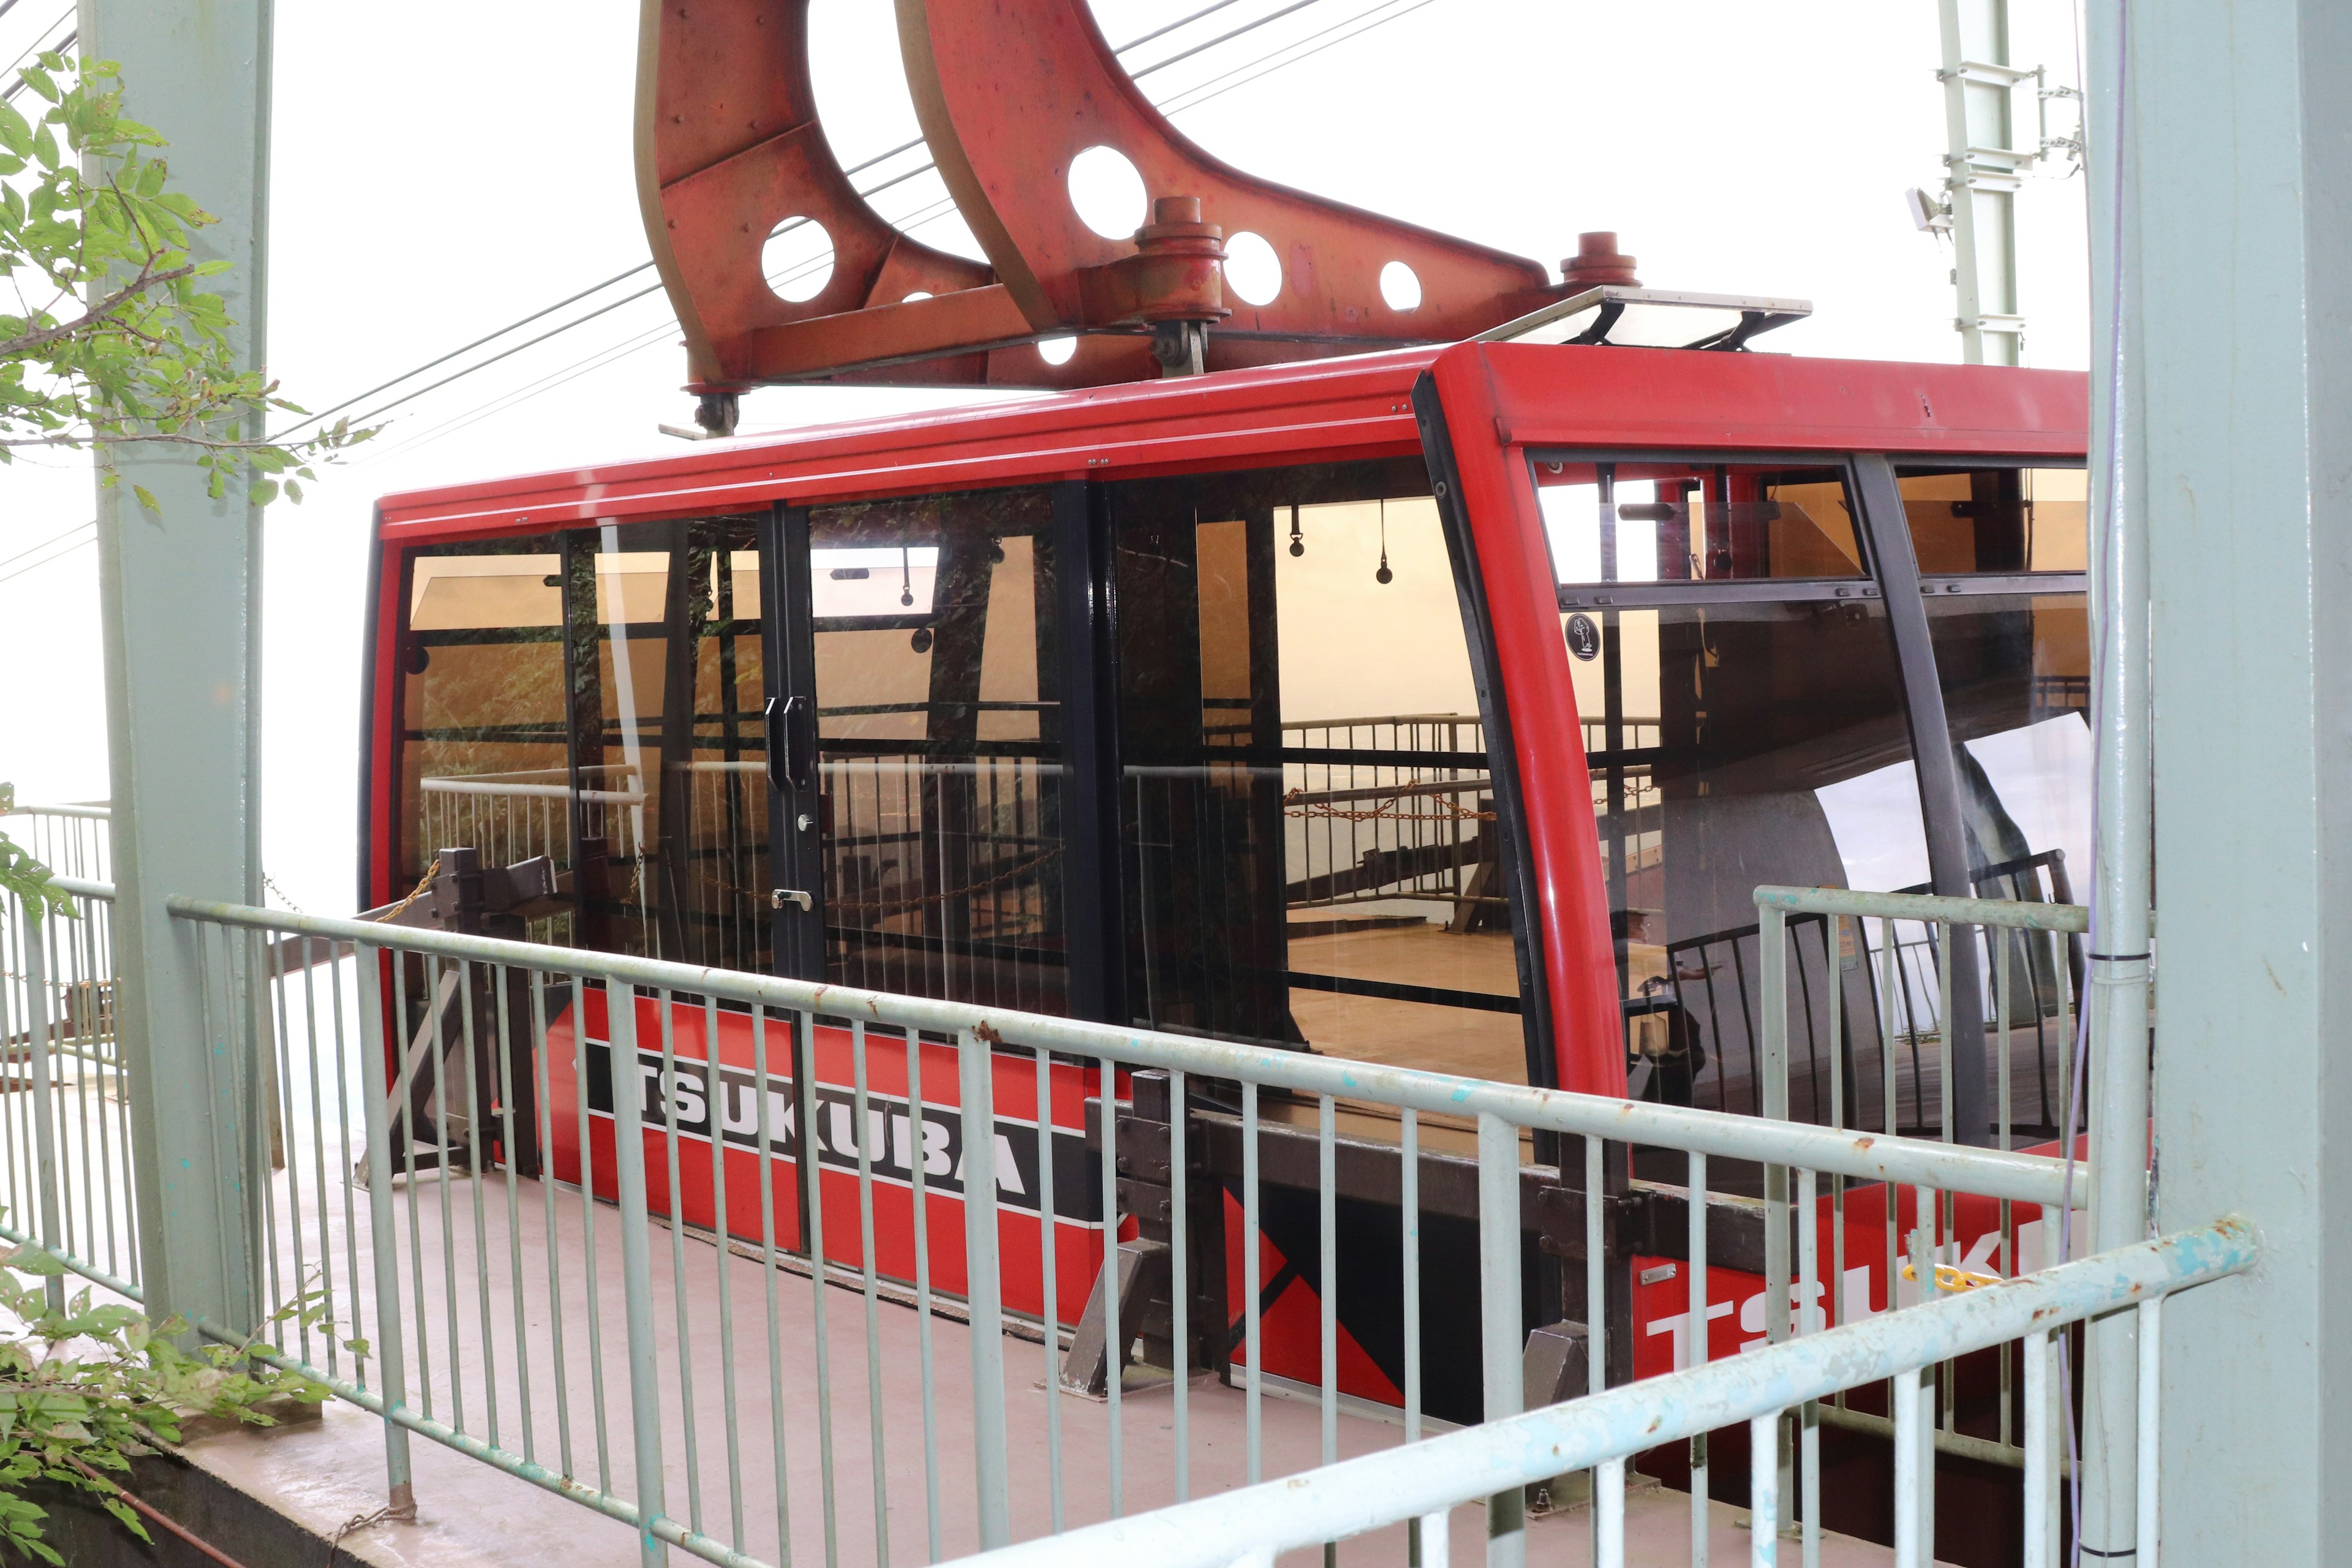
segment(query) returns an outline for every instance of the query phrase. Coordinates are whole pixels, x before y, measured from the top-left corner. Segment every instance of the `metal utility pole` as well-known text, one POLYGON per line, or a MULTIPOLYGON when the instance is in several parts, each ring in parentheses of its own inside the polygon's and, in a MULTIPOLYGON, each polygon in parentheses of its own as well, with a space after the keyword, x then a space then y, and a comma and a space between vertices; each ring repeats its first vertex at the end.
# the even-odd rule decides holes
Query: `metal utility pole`
MULTIPOLYGON (((2160 1409, 2162 1502, 2142 1491, 2126 1510, 2122 1455, 2109 1443, 2105 1506, 2085 1496, 2085 1561, 2147 1563, 2159 1525, 2166 1563, 2336 1562, 2352 1524, 2352 1496, 2338 1481, 2352 1462, 2352 1272, 2346 1246, 2352 1193, 2352 761, 2343 717, 2352 710, 2352 101, 2340 79, 2352 51, 2352 9, 2335 0, 2160 5, 2092 0, 2089 16, 2095 507, 2118 509, 2122 549, 2144 552, 2149 595, 2144 619, 2100 627, 2097 641, 2146 635, 2152 670, 2153 844, 2163 907, 2155 973, 2154 1117, 2159 1231, 2237 1213, 2260 1230, 2263 1261, 2255 1272, 2165 1304, 2159 1389, 2139 1388, 2134 1415, 2160 1409)), ((2098 1245, 2140 1224, 2101 1186, 2098 1245)), ((2129 963, 2137 933, 2113 926, 2106 951, 2129 963)), ((2137 1139, 2136 1128, 2109 1127, 2115 1149, 2137 1139)))
POLYGON ((2018 289, 2015 198, 2027 173, 2055 147, 2080 151, 2076 140, 2050 138, 2045 110, 2051 99, 2077 96, 2071 88, 2048 89, 2042 68, 2025 69, 2011 66, 2008 0, 1938 0, 1947 147, 1943 211, 1933 218, 1921 215, 1922 226, 1948 227, 1955 249, 1956 327, 1961 335, 1966 363, 2021 364, 2024 323, 2018 289), (2032 136, 2021 146, 2014 98, 2019 89, 2030 86, 2035 90, 2032 136))
MULTIPOLYGON (((192 448, 154 446, 119 451, 120 485, 98 493, 121 1037, 131 1076, 142 1267, 148 1309, 245 1331, 256 1317, 252 1205, 268 1173, 268 1135, 254 1135, 266 1094, 250 1079, 260 1067, 226 1055, 227 1007, 251 1007, 251 996, 214 994, 209 1031, 194 938, 163 910, 168 893, 260 902, 257 810, 261 515, 236 484, 223 502, 210 500, 192 448), (131 493, 134 481, 153 494, 160 510, 146 512, 131 493)), ((126 114, 163 133, 173 183, 220 221, 194 234, 194 256, 228 260, 232 269, 210 281, 235 319, 240 364, 263 363, 272 0, 79 0, 82 55, 121 62, 126 114)))

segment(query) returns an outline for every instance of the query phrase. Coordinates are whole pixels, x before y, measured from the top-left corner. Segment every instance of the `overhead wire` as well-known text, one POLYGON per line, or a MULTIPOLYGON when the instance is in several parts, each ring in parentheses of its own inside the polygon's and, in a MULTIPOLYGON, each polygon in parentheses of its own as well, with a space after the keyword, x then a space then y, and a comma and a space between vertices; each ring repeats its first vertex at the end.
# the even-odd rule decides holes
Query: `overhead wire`
MULTIPOLYGON (((1401 9, 1388 10, 1397 0, 1383 0, 1365 11, 1279 47, 1175 95, 1163 112, 1182 112, 1424 7, 1434 0, 1412 0, 1401 9), (1299 45, 1327 39, 1299 53, 1299 45)), ((640 352, 677 329, 670 319, 371 455, 373 459, 415 448, 640 352)), ((653 268, 648 259, 290 426, 289 431, 330 416, 653 268)), ((385 405, 357 422, 362 423, 659 290, 658 283, 603 306, 385 405)), ((1296 1, 1204 44, 1132 72, 1130 79, 1140 79, 1319 2, 1296 1)), ((93 522, 86 522, 0 562, 3 570, 87 529, 94 531, 52 554, 0 575, 0 584, 65 558, 96 538, 93 522)), ((1216 1, 1117 48, 1122 54, 1240 2, 1216 1)), ((951 197, 924 205, 892 223, 903 234, 952 215, 956 204, 951 197)), ((919 136, 868 157, 844 173, 858 174, 925 144, 919 136)), ((858 194, 871 197, 937 167, 929 160, 858 194)), ((812 259, 770 282, 790 282, 829 262, 830 256, 812 259)), ((779 235, 811 222, 804 218, 779 228, 779 235)), ((71 47, 71 35, 57 47, 71 47)))
POLYGON ((5 558, 0 558, 0 568, 5 568, 82 530, 94 527, 94 520, 87 520, 5 558))
MULTIPOLYGON (((371 453, 363 461, 373 462, 415 448, 651 346, 677 330, 674 318, 667 317, 654 327, 615 345, 608 345, 520 387, 505 392, 481 405, 371 453)), ((908 234, 955 211, 952 197, 929 204, 895 221, 893 226, 908 234)), ((772 287, 809 276, 831 258, 820 256, 767 279, 772 287)))
MULTIPOLYGON (((1186 111, 1280 69, 1298 63, 1338 45, 1356 38, 1433 4, 1434 0, 1414 0, 1364 26, 1304 51, 1270 64, 1234 81, 1225 79, 1251 68, 1246 64, 1186 90, 1200 95, 1188 98, 1181 92, 1162 111, 1171 115, 1186 111), (1200 92, 1200 88, 1222 81, 1227 83, 1213 91, 1200 92)), ((1384 0, 1354 16, 1284 47, 1286 50, 1339 30, 1396 4, 1397 0, 1384 0)))
MULTIPOLYGON (((650 258, 595 286, 510 323, 331 407, 324 414, 306 416, 272 439, 279 439, 392 387, 397 386, 477 348, 481 347, 572 303, 655 267, 650 258)), ((353 422, 363 426, 399 406, 530 347, 657 290, 662 285, 656 284, 583 316, 423 388, 419 388, 353 422)), ((1130 73, 1130 79, 1138 80, 1169 68, 1204 50, 1249 33, 1323 0, 1294 0, 1289 4, 1208 41, 1130 73)), ((1113 49, 1121 55, 1239 3, 1235 0, 1216 0, 1113 49)), ((880 152, 843 171, 852 176, 926 144, 919 136, 880 152)), ((863 198, 870 197, 937 168, 935 161, 928 160, 857 194, 863 198)), ((803 216, 779 226, 776 236, 787 234, 813 221, 803 216)))
MULTIPOLYGON (((62 52, 78 43, 78 29, 68 32, 53 45, 46 44, 48 37, 58 27, 74 20, 77 11, 70 7, 36 35, 34 41, 4 70, 13 74, 29 58, 42 52, 62 52)), ((19 77, 4 90, 0 90, 0 102, 11 101, 27 84, 19 77)), ((5 15, 5 7, 0 7, 0 15, 5 15)))
MULTIPOLYGON (((597 352, 537 382, 495 398, 475 409, 371 455, 372 460, 389 457, 403 451, 412 450, 428 442, 566 384, 649 346, 664 335, 677 329, 673 319, 635 338, 597 352)), ((1416 0, 1362 26, 1353 26, 1395 4, 1395 0, 1381 0, 1378 4, 1340 22, 1272 50, 1220 76, 1210 79, 1210 83, 1219 82, 1242 71, 1250 71, 1255 65, 1265 67, 1242 79, 1231 81, 1188 102, 1179 103, 1163 111, 1171 113, 1183 111, 1277 70, 1297 63, 1325 50, 1398 19, 1433 2, 1430 0, 1416 0), (1351 26, 1355 28, 1296 55, 1287 53, 1303 44, 1351 26)), ((893 222, 893 226, 906 233, 951 213, 954 205, 951 197, 893 222)), ((930 169, 936 165, 927 163, 867 191, 859 193, 861 196, 873 195, 930 169)), ((918 142, 901 144, 861 163, 859 169, 869 168, 875 163, 921 143, 918 142)), ((1260 19, 1251 26, 1262 26, 1302 7, 1295 3, 1260 19)), ((777 233, 781 235, 812 220, 801 219, 797 223, 780 226, 777 233)), ((1175 61, 1171 59, 1134 74, 1137 79, 1175 61)), ((1213 5, 1188 20, 1223 7, 1213 5)), ((1252 29, 1245 27, 1225 37, 1234 37, 1252 29)), ((385 405, 386 411, 398 405, 385 405)), ((373 419, 380 415, 371 415, 367 418, 373 419)), ((1120 46, 1121 50, 1134 46, 1120 46)), ((1311 5, 1314 0, 1301 0, 1311 5)), ((772 284, 783 279, 771 279, 772 284)))
POLYGON ((42 545, 18 554, 1 565, 12 565, 86 530, 89 531, 87 537, 79 538, 39 560, 35 560, 0 574, 0 584, 5 584, 65 558, 81 548, 96 542, 95 521, 78 525, 42 545))

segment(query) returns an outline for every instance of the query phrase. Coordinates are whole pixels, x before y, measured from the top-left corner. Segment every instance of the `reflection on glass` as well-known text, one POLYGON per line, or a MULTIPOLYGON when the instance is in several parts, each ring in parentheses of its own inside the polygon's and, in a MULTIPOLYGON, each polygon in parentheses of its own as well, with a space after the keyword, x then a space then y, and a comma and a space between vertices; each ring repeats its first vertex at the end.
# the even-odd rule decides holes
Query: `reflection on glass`
POLYGON ((1899 470, 1898 481, 1920 571, 1924 575, 2035 572, 2083 572, 2086 566, 2086 471, 2079 468, 1955 468, 1899 470))
POLYGON ((551 538, 437 548, 413 560, 404 650, 402 891, 446 847, 472 847, 486 868, 547 858, 568 910, 530 922, 533 939, 749 969, 765 965, 766 811, 756 553, 748 520, 724 519, 576 530, 551 538))
POLYGON ((1537 461, 1534 469, 1557 581, 1568 584, 1856 578, 1865 568, 1843 476, 1835 470, 1537 461))
MULTIPOLYGON (((1988 595, 1929 601, 1929 625, 1958 766, 1963 823, 1977 892, 1983 897, 2036 901, 2079 902, 2091 853, 2088 624, 2083 595, 1988 595)), ((2021 1130, 2053 1135, 2061 1119, 2058 1058, 2066 1050, 2067 987, 2075 981, 2061 966, 2079 967, 2079 954, 2063 954, 2053 943, 2020 939, 2011 943, 2011 1114, 2021 1130)))
MULTIPOLYGON (((1601 650, 1591 661, 1570 660, 1584 725, 1637 1096, 1750 1113, 1762 1105, 1753 1065, 1761 989, 1753 889, 1763 883, 1886 889, 1927 863, 1894 647, 1880 605, 1850 600, 1790 604, 1726 603, 1599 612, 1601 650)), ((1849 1123, 1883 1102, 1868 967, 1854 953, 1829 954, 1823 925, 1799 923, 1791 974, 1791 1112, 1803 1120, 1828 1121, 1832 1075, 1843 1070, 1849 1123), (1830 1037, 1828 989, 1844 986, 1843 1035, 1830 1037)))
POLYGON ((1517 973, 1486 752, 1448 553, 1423 470, 1401 463, 1133 482, 1115 488, 1130 1011, 1142 1023, 1520 1081, 1527 1070, 1517 973))
POLYGON ((1053 682, 1058 668, 1048 491, 1035 488, 813 509, 810 527, 828 977, 868 988, 1048 1013, 1067 1011, 1064 926, 1061 731, 1053 682))
MULTIPOLYGON (((402 643, 401 840, 394 875, 398 894, 413 887, 442 848, 471 847, 482 852, 485 866, 502 866, 545 854, 569 871, 572 842, 564 680, 562 561, 556 540, 542 538, 436 548, 411 557, 407 616, 402 643)), ((533 939, 566 942, 575 938, 569 915, 533 924, 533 939)))

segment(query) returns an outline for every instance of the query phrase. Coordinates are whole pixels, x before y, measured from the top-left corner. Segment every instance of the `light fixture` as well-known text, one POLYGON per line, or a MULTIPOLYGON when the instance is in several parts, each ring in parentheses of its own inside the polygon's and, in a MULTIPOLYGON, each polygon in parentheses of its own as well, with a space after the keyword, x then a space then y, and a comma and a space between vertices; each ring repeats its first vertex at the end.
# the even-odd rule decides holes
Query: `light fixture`
POLYGON ((1293 506, 1289 537, 1289 554, 1295 558, 1303 557, 1305 550, 1298 509, 1293 506))
POLYGON ((1380 562, 1376 574, 1376 582, 1383 586, 1391 583, 1394 575, 1389 563, 1385 540, 1385 498, 1379 501, 1381 548, 1380 562))
POLYGON ((902 607, 912 606, 910 552, 902 545, 902 591, 899 601, 902 607))
POLYGON ((1949 233, 1954 226, 1950 206, 1937 200, 1916 186, 1904 192, 1906 209, 1916 229, 1922 232, 1949 233))

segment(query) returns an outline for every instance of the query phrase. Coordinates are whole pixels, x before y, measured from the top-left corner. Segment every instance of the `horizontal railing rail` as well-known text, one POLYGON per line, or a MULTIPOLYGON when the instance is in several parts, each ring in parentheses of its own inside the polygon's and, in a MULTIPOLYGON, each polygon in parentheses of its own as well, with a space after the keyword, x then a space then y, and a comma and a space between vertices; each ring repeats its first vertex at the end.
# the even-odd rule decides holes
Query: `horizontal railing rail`
MULTIPOLYGON (((1771 1462, 1773 1426, 1785 1412, 1868 1384, 1893 1380, 1922 1406, 1917 1373, 1940 1363, 2021 1341, 2027 1344, 2029 1431, 2023 1561, 2028 1568, 2052 1568, 2060 1549, 2055 1361, 2063 1330, 2105 1312, 2137 1310, 2143 1366, 2160 1354, 2161 1305, 2169 1295, 2251 1268, 2258 1253, 2251 1226, 2227 1220, 1855 1324, 1820 1330, 1735 1360, 1608 1391, 1272 1483, 964 1559, 958 1568, 1236 1568, 1271 1564, 1281 1552, 1339 1541, 1408 1521, 1418 1525, 1418 1563, 1445 1563, 1448 1510, 1569 1471, 1615 1464, 1660 1444, 1746 1424, 1753 1429, 1750 1531, 1755 1568, 1776 1563, 1785 1512, 1771 1462)), ((1896 1563, 1927 1563, 1932 1489, 1917 1420, 1897 1429, 1896 1563)), ((2145 1373, 2137 1438, 2144 1474, 2159 1440, 2152 1377, 2145 1373)), ((1597 1522, 1599 1563, 1624 1563, 1623 1514, 1604 1510, 1597 1522)), ((1804 1560, 1816 1560, 1809 1530, 1804 1560)))
POLYGON ((2063 1165, 2049 1158, 1796 1125, 1769 1126, 1757 1118, 1546 1089, 1283 1049, 1218 1041, 634 956, 556 950, 505 939, 405 929, 391 939, 383 926, 173 896, 165 900, 172 914, 235 928, 299 933, 475 962, 602 977, 646 989, 760 1004, 782 1012, 805 1011, 950 1034, 986 1027, 1007 1044, 1037 1045, 1079 1057, 1110 1055, 1134 1066, 1238 1079, 1305 1095, 1367 1100, 1449 1117, 1496 1116, 1527 1128, 1623 1142, 1667 1146, 1733 1160, 1769 1161, 1870 1181, 1965 1189, 1984 1195, 2049 1205, 2062 1202, 2063 1165))

